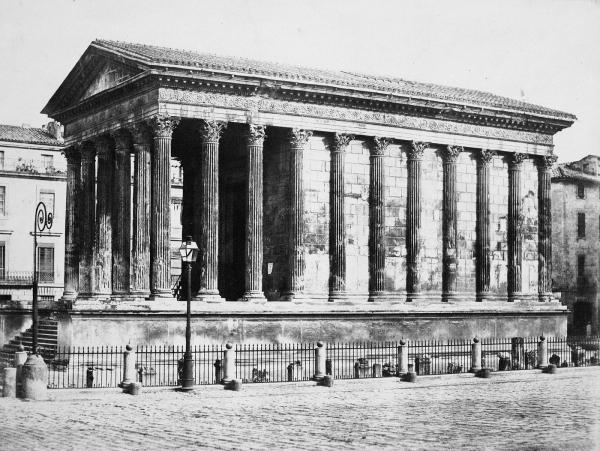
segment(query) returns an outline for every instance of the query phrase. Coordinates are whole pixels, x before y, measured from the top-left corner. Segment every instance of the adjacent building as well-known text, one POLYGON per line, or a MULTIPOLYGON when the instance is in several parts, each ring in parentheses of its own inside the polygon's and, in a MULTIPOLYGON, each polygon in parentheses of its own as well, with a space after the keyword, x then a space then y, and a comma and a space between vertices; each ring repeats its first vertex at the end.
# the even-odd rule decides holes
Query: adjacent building
POLYGON ((173 298, 173 253, 177 239, 170 229, 180 216, 182 236, 191 235, 201 248, 193 277, 193 340, 211 341, 388 340, 402 338, 449 338, 551 335, 566 333, 566 308, 553 298, 551 287, 551 184, 554 134, 574 123, 574 115, 482 92, 353 73, 309 69, 137 44, 94 40, 42 111, 65 125, 67 176, 64 291, 59 334, 76 344, 173 343, 183 339, 185 305, 173 298), (182 163, 181 215, 170 204, 172 158, 182 163))
POLYGON ((558 165, 552 174, 553 258, 553 290, 561 292, 563 304, 569 307, 568 330, 570 335, 600 334, 599 318, 600 308, 600 156, 589 155, 581 160, 558 165))

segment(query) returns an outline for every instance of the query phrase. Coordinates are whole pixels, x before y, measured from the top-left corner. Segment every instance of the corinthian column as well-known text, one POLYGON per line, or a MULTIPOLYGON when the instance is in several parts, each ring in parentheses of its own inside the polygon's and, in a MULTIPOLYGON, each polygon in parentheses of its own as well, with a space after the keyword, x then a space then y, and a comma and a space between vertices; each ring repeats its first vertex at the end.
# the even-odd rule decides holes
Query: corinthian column
POLYGON ((265 126, 250 124, 247 136, 248 170, 247 211, 245 289, 244 299, 259 302, 266 302, 262 287, 263 245, 263 146, 265 135, 265 126))
POLYGON ((95 264, 95 280, 94 295, 100 297, 110 296, 112 292, 112 213, 113 201, 112 197, 113 185, 113 160, 114 156, 112 140, 106 137, 100 137, 95 141, 98 158, 98 163, 96 193, 97 198, 96 211, 95 246, 95 256, 94 260, 95 264))
POLYGON ((456 173, 457 159, 464 148, 456 146, 448 146, 442 151, 443 159, 443 242, 442 302, 446 302, 457 297, 457 274, 458 270, 457 229, 457 210, 456 173))
POLYGON ((557 159, 556 155, 542 156, 537 162, 538 176, 538 289, 540 302, 546 302, 552 300, 552 222, 551 199, 551 184, 552 168, 557 159))
POLYGON ((154 133, 154 151, 152 161, 152 178, 150 252, 151 270, 151 299, 172 296, 171 290, 170 227, 170 166, 172 134, 180 119, 167 116, 157 116, 152 119, 151 123, 154 133))
POLYGON ((95 147, 88 142, 83 145, 81 152, 81 169, 80 173, 81 199, 80 205, 81 211, 81 223, 79 236, 80 242, 79 289, 79 297, 88 297, 92 296, 94 288, 94 234, 96 196, 95 189, 95 147))
POLYGON ((522 290, 522 234, 521 201, 522 197, 521 188, 521 172, 523 160, 527 159, 527 155, 520 153, 515 153, 509 157, 508 174, 508 187, 509 191, 508 206, 508 279, 507 283, 508 287, 508 301, 511 302, 518 298, 522 290))
POLYGON ((371 302, 384 296, 385 268, 385 238, 384 234, 385 220, 385 201, 384 154, 389 144, 389 140, 385 138, 374 137, 370 150, 370 165, 369 232, 369 301, 371 302))
POLYGON ((490 173, 492 160, 495 152, 485 149, 478 155, 477 162, 477 181, 476 204, 477 217, 476 218, 476 300, 481 301, 490 299, 491 258, 490 237, 490 200, 489 196, 490 186, 490 173))
POLYGON ((112 135, 115 141, 115 169, 113 189, 112 219, 113 223, 112 266, 112 292, 114 296, 123 296, 129 294, 130 286, 130 257, 131 253, 130 244, 131 214, 131 138, 127 130, 119 130, 112 135))
POLYGON ((200 277, 199 284, 199 290, 195 299, 203 301, 214 302, 224 301, 219 295, 218 286, 218 240, 219 218, 219 165, 218 161, 219 147, 219 140, 226 123, 214 121, 205 121, 199 126, 202 139, 200 157, 200 190, 195 194, 199 196, 200 206, 198 242, 199 250, 198 264, 200 277))
POLYGON ((185 155, 181 159, 181 163, 183 170, 182 209, 181 213, 182 233, 182 239, 188 236, 194 236, 194 181, 196 177, 194 177, 193 156, 190 148, 185 155))
POLYGON ((289 218, 289 243, 288 248, 289 256, 288 291, 285 295, 292 300, 301 298, 304 290, 304 272, 305 268, 303 215, 304 211, 303 172, 303 155, 304 147, 312 135, 312 131, 297 129, 292 129, 290 136, 290 200, 289 207, 290 211, 289 218))
POLYGON ((346 253, 345 246, 344 189, 345 184, 344 177, 345 152, 349 142, 354 138, 350 135, 335 133, 330 146, 331 157, 330 172, 330 215, 329 238, 329 255, 330 265, 329 288, 329 301, 341 300, 346 298, 346 253))
POLYGON ((79 217, 80 215, 79 205, 81 168, 81 157, 80 150, 77 146, 68 148, 63 151, 67 161, 67 176, 66 199, 65 226, 65 252, 64 275, 64 290, 62 298, 66 300, 71 300, 75 299, 79 290, 79 243, 77 230, 80 223, 79 217))
POLYGON ((421 250, 420 245, 421 211, 421 163, 424 151, 430 144, 421 142, 412 142, 412 147, 408 150, 407 169, 408 174, 407 195, 407 229, 406 233, 407 259, 407 275, 406 279, 407 301, 411 301, 419 297, 421 292, 419 271, 421 250))
POLYGON ((133 136, 134 160, 133 212, 133 231, 131 264, 131 295, 146 297, 150 295, 150 266, 151 200, 151 147, 152 139, 149 128, 144 123, 137 123, 130 130, 133 136))

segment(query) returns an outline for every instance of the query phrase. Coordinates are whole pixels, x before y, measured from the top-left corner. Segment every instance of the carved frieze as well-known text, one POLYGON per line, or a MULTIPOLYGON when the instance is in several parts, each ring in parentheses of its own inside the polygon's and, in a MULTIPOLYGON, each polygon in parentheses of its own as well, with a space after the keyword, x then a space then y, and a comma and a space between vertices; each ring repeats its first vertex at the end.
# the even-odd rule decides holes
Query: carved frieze
POLYGON ((437 132, 476 136, 488 138, 517 140, 526 142, 552 145, 552 135, 454 122, 439 119, 415 117, 398 114, 368 111, 348 108, 302 103, 272 99, 255 96, 244 96, 216 93, 180 90, 169 88, 159 88, 158 102, 168 102, 217 107, 231 108, 249 111, 285 114, 378 124, 406 128, 437 132))

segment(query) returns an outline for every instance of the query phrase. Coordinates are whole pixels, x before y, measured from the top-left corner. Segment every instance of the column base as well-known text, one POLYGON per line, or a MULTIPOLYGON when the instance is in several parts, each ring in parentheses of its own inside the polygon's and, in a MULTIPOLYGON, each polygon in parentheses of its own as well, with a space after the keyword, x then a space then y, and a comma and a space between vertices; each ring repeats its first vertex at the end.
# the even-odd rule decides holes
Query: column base
POLYGON ((492 301, 495 300, 495 296, 488 292, 482 292, 476 294, 476 302, 492 301))
POLYGON ((388 294, 384 291, 374 291, 369 293, 368 302, 382 301, 386 299, 386 295, 388 294))
POLYGON ((300 303, 305 301, 307 299, 306 298, 305 294, 301 291, 289 291, 282 294, 282 299, 285 300, 283 301, 300 303))
POLYGON ((442 293, 441 298, 441 302, 458 301, 462 300, 466 297, 465 296, 460 294, 461 293, 450 292, 446 292, 448 293, 442 293))
POLYGON ((147 299, 150 298, 150 294, 151 294, 149 290, 134 290, 130 292, 130 295, 133 297, 139 298, 143 298, 147 299))
POLYGON ((539 293, 538 296, 538 301, 541 302, 551 302, 553 298, 553 297, 552 293, 539 293))
POLYGON ((415 293, 407 293, 406 296, 406 302, 411 302, 421 300, 426 298, 427 296, 426 294, 419 292, 415 293))
POLYGON ((328 302, 335 302, 346 301, 349 299, 348 294, 344 291, 331 291, 329 294, 328 298, 328 302))
POLYGON ((267 301, 266 297, 265 297, 263 292, 258 290, 256 291, 249 291, 245 293, 244 294, 241 299, 241 300, 246 302, 261 303, 266 303, 267 301))
POLYGON ((167 298, 173 298, 173 293, 169 290, 156 290, 156 291, 150 293, 149 299, 152 300, 167 298))
POLYGON ((60 297, 60 301, 67 302, 73 301, 78 298, 78 293, 76 292, 64 292, 61 298, 60 297))
POLYGON ((225 299, 221 297, 217 290, 212 290, 210 291, 205 291, 199 292, 193 297, 192 301, 197 302, 218 303, 225 302, 225 299))

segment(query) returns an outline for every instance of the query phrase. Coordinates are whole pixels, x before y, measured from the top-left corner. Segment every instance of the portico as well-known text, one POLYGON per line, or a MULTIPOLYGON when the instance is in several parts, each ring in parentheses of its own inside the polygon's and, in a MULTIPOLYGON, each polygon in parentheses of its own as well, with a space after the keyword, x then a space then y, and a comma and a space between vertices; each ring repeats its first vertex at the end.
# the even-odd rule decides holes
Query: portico
POLYGON ((184 235, 191 234, 201 250, 193 276, 195 312, 256 314, 294 317, 298 312, 333 315, 342 321, 357 315, 419 315, 488 317, 501 310, 517 317, 544 316, 552 323, 564 317, 564 309, 551 297, 551 235, 549 179, 553 161, 553 134, 573 123, 573 115, 480 92, 407 83, 401 80, 269 65, 133 44, 95 40, 43 111, 64 124, 68 164, 67 222, 64 296, 73 311, 183 311, 185 307, 172 298, 171 245, 171 219, 169 171, 172 157, 181 161, 184 176, 181 222, 184 235))

